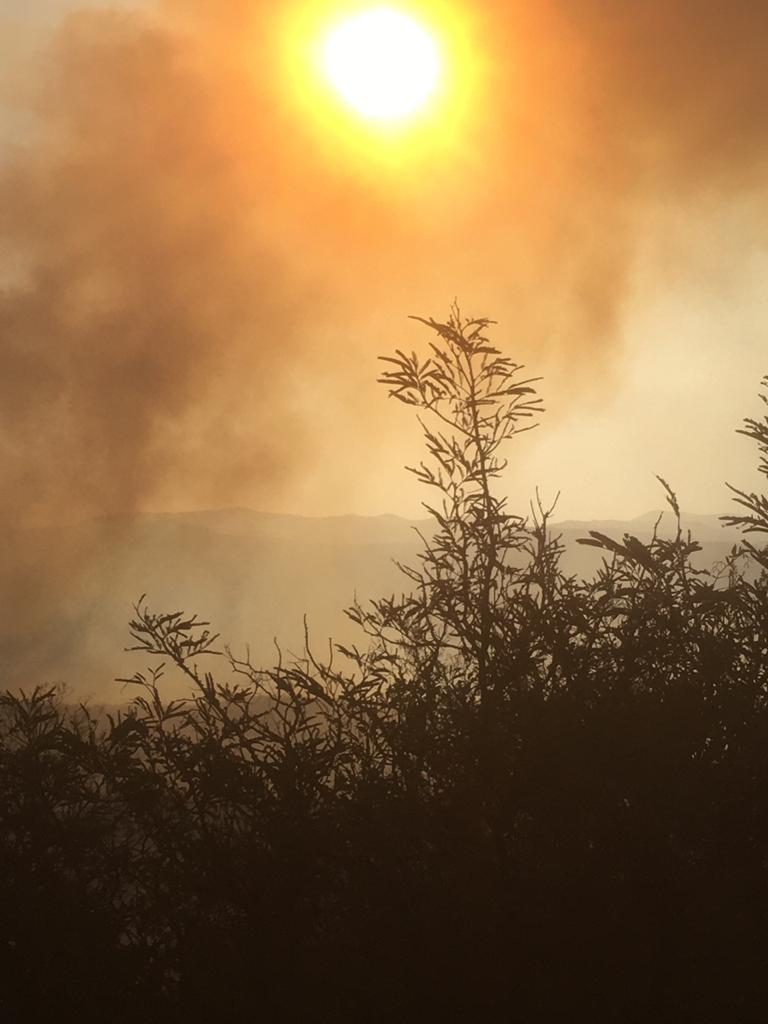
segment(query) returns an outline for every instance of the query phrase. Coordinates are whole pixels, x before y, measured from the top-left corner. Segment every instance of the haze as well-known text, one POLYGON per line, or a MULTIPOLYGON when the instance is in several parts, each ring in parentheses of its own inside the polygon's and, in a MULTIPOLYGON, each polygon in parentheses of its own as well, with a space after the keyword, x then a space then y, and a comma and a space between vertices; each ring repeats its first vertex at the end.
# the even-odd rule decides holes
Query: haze
POLYGON ((14 514, 40 518, 96 512, 237 505, 312 512, 418 512, 418 496, 400 470, 413 445, 412 425, 374 389, 375 356, 394 344, 419 345, 419 332, 404 319, 411 312, 440 314, 455 296, 466 310, 500 319, 497 340, 544 379, 547 422, 520 445, 507 489, 525 503, 534 485, 560 491, 563 516, 631 516, 659 504, 654 471, 672 479, 687 507, 706 513, 723 509, 725 472, 749 473, 750 453, 732 432, 752 401, 764 364, 763 168, 768 134, 762 115, 767 76, 759 46, 768 14, 713 3, 646 4, 641 18, 628 6, 594 2, 467 5, 463 24, 480 68, 470 110, 454 109, 456 138, 401 148, 395 169, 375 150, 367 157, 322 135, 293 99, 277 40, 292 15, 263 3, 216 4, 90 5, 60 2, 29 6, 5 1, 6 75, 3 235, 4 462, 14 514))
MULTIPOLYGON (((4 529, 74 523, 101 517, 111 531, 138 514, 241 507, 270 512, 420 516, 422 496, 401 467, 417 458, 417 425, 375 385, 378 354, 427 343, 408 313, 442 316, 456 297, 465 313, 497 318, 495 341, 542 379, 547 413, 540 429, 519 439, 504 486, 516 508, 525 509, 537 485, 547 499, 560 491, 560 519, 632 518, 662 504, 656 472, 671 482, 688 512, 719 513, 728 509, 727 477, 748 488, 756 483, 751 447, 734 433, 743 416, 756 411, 759 380, 766 371, 765 196, 768 8, 706 0, 630 4, 592 0, 407 5, 410 13, 446 34, 453 77, 436 113, 384 135, 332 107, 306 74, 307 40, 342 9, 330 3, 196 2, 36 3, 3 0, 0 204, 0 457, 4 529)), ((1 587, 25 608, 82 569, 84 554, 55 550, 7 557, 1 587)), ((13 627, 35 634, 35 614, 13 627)))

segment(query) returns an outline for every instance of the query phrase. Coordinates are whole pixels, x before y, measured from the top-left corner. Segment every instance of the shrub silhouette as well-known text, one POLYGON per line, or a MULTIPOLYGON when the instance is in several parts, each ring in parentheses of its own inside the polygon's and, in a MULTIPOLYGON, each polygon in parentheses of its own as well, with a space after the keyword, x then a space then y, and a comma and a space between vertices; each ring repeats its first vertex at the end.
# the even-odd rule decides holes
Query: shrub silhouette
MULTIPOLYGON (((549 527, 552 510, 537 501, 528 518, 509 513, 492 486, 504 468, 503 446, 533 425, 540 408, 533 382, 490 344, 488 320, 464 320, 455 308, 446 323, 422 320, 435 336, 426 360, 399 351, 387 359, 382 384, 421 416, 427 455, 412 471, 438 498, 428 506, 436 524, 416 566, 404 567, 407 591, 349 609, 363 636, 360 646, 285 662, 265 670, 221 647, 208 624, 184 613, 156 614, 141 598, 130 626, 135 649, 158 663, 129 680, 137 692, 128 710, 109 717, 71 706, 53 689, 0 697, 0 854, 2 981, 0 1004, 7 1019, 214 1020, 457 1020, 755 1021, 764 1019, 768 916, 767 559, 749 542, 711 571, 692 568, 696 541, 683 531, 676 496, 662 480, 675 531, 671 537, 584 537, 604 554, 594 579, 571 578, 561 568, 562 546, 549 527), (161 678, 166 667, 187 675, 189 699, 164 701, 161 678)), ((728 518, 747 531, 768 531, 765 497, 735 491, 745 512, 728 518)), ((759 445, 767 476, 768 421, 747 420, 743 431, 759 445)))

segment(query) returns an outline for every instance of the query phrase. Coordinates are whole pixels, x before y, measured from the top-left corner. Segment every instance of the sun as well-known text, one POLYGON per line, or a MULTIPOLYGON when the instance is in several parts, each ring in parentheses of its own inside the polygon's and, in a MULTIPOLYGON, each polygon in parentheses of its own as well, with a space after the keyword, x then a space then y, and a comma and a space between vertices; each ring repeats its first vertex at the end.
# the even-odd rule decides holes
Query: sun
POLYGON ((425 105, 437 85, 440 74, 440 59, 437 47, 430 35, 413 19, 391 8, 379 7, 350 17, 332 30, 326 38, 323 50, 323 67, 329 81, 348 104, 365 117, 380 120, 394 120, 412 114, 425 105))

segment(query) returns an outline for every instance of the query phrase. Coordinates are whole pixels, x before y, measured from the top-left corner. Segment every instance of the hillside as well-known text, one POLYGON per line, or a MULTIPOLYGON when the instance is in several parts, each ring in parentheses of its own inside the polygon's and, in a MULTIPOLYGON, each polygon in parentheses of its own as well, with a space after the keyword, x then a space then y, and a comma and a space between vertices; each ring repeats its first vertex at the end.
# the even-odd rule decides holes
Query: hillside
MULTIPOLYGON (((302 650, 305 613, 316 651, 327 652, 329 636, 344 643, 359 636, 342 612, 357 596, 362 600, 402 589, 403 579, 393 562, 414 562, 421 545, 415 529, 429 532, 430 522, 414 522, 394 516, 321 518, 266 514, 240 508, 203 512, 144 516, 124 522, 92 522, 73 527, 20 532, 8 539, 11 549, 25 553, 17 572, 18 608, 0 631, 0 654, 4 667, 3 685, 30 686, 43 682, 66 681, 77 694, 89 693, 109 702, 121 698, 115 675, 131 674, 143 665, 136 656, 122 653, 128 642, 127 623, 133 603, 144 593, 154 609, 194 611, 209 620, 236 651, 250 644, 254 660, 271 663, 275 656, 274 638, 286 652, 302 650), (34 606, 24 607, 28 594, 34 596, 34 606)), ((570 573, 591 574, 600 563, 600 551, 575 543, 593 529, 618 538, 627 531, 643 539, 649 538, 659 513, 650 513, 630 521, 566 521, 554 526, 566 545, 565 566, 570 573)), ((738 538, 735 531, 724 529, 716 516, 686 516, 685 525, 703 545, 697 564, 709 565, 723 558, 738 538)))

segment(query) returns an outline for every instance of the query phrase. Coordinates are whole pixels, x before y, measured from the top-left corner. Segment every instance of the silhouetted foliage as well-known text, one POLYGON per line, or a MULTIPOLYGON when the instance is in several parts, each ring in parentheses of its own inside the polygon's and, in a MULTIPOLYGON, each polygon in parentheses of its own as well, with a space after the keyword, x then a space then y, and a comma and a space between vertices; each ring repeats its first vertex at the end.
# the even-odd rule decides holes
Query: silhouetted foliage
MULTIPOLYGON (((594 579, 569 577, 561 568, 562 545, 548 527, 552 511, 538 500, 528 516, 513 515, 492 488, 505 466, 501 447, 534 424, 540 406, 531 380, 490 344, 488 320, 464 320, 455 308, 447 323, 423 320, 436 336, 427 360, 397 351, 380 379, 395 398, 419 410, 428 454, 412 471, 437 497, 427 506, 437 525, 415 566, 403 567, 408 590, 349 609, 364 638, 359 646, 285 660, 266 670, 231 652, 194 615, 153 613, 142 597, 131 623, 133 649, 153 658, 153 667, 125 682, 137 690, 128 709, 110 716, 70 705, 53 689, 0 696, 0 946, 4 973, 0 1002, 7 1019, 192 1020, 437 1020, 756 1021, 765 1019, 768 943, 768 561, 749 542, 710 572, 691 566, 698 545, 683 529, 676 495, 661 479, 675 529, 670 537, 657 528, 650 542, 593 533, 582 541, 604 552, 594 579), (161 692, 166 667, 187 675, 190 698, 167 702, 161 692)), ((728 518, 749 532, 768 531, 766 497, 735 491, 745 512, 728 518)), ((768 421, 746 420, 744 431, 759 447, 767 476, 768 421)))

